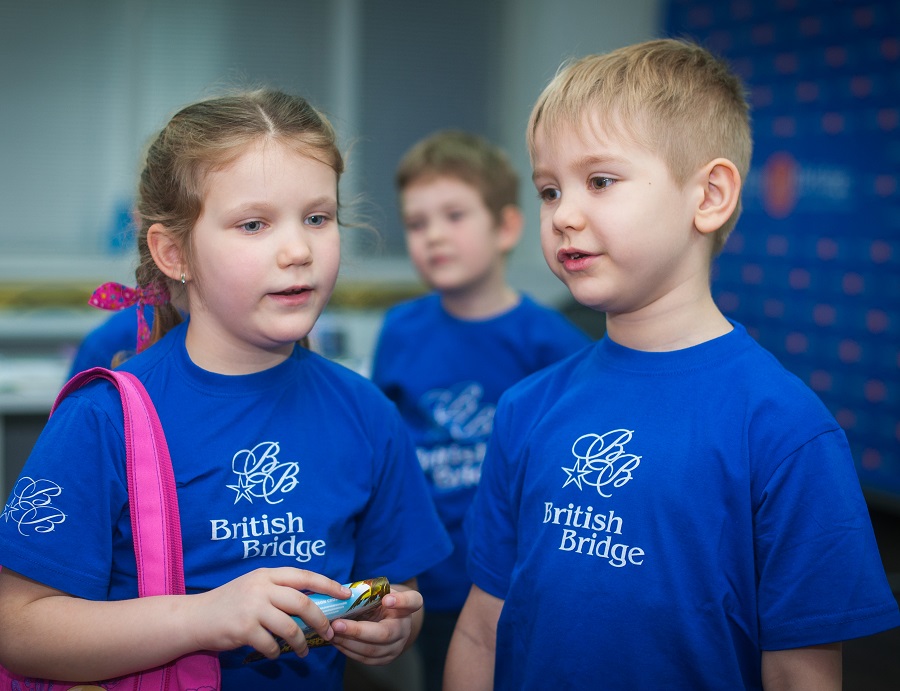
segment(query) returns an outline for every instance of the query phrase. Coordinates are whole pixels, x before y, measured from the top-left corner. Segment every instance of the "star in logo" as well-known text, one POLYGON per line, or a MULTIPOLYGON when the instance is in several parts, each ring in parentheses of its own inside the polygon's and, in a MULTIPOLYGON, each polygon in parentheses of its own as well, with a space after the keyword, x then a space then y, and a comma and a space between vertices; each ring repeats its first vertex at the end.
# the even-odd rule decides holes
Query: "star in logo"
POLYGON ((589 468, 583 469, 580 464, 581 459, 577 458, 573 468, 561 468, 568 476, 563 486, 563 488, 572 483, 576 484, 579 490, 583 490, 582 483, 582 479, 591 472, 589 468))
POLYGON ((242 474, 238 476, 238 484, 225 485, 236 492, 236 495, 234 503, 237 504, 242 498, 246 498, 251 503, 253 503, 252 491, 253 487, 249 479, 246 475, 242 474))

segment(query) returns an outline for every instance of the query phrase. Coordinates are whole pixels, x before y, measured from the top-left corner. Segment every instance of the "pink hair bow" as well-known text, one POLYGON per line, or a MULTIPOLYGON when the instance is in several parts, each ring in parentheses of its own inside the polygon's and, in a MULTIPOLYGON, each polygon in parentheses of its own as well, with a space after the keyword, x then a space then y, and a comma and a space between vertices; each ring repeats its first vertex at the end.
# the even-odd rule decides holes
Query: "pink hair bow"
POLYGON ((88 302, 92 306, 107 310, 117 311, 133 305, 138 305, 137 314, 138 329, 137 338, 137 352, 141 352, 149 344, 150 336, 150 329, 145 317, 143 309, 144 305, 163 305, 170 301, 168 289, 163 285, 155 283, 145 287, 137 287, 133 288, 116 282, 107 282, 98 287, 91 296, 88 302))

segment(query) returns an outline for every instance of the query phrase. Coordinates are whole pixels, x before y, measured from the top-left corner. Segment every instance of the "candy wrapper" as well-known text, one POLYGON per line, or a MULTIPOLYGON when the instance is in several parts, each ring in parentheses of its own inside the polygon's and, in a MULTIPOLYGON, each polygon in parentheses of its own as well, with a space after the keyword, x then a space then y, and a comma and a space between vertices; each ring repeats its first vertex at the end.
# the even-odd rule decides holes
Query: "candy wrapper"
MULTIPOLYGON (((384 596, 390 592, 389 580, 383 576, 345 584, 351 591, 351 596, 346 600, 315 593, 307 595, 322 611, 330 621, 341 618, 348 619, 369 619, 375 616, 384 596)), ((293 617, 302 628, 309 648, 325 646, 331 644, 320 636, 299 617, 293 617)), ((248 663, 265 658, 262 654, 255 652, 247 656, 244 662, 248 663)), ((292 647, 282 639, 278 638, 282 653, 291 651, 292 647)))

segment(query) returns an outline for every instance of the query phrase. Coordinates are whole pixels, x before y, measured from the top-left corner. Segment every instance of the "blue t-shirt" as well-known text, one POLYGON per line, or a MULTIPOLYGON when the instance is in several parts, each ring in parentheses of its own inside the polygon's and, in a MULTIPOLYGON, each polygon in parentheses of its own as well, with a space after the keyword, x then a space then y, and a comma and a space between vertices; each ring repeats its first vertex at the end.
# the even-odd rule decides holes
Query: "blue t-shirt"
POLYGON ((816 396, 747 335, 743 327, 736 325, 729 334, 694 347, 672 352, 639 352, 604 338, 588 350, 521 382, 501 399, 479 489, 467 521, 471 534, 469 565, 473 581, 486 592, 505 600, 498 625, 495 682, 496 689, 593 688, 760 689, 761 651, 818 645, 871 634, 900 624, 897 603, 888 585, 845 435, 816 396))
POLYGON ((587 346, 591 340, 558 312, 541 306, 525 295, 517 306, 501 315, 485 320, 461 320, 445 312, 436 293, 395 306, 386 314, 373 363, 372 380, 395 402, 415 441, 420 463, 432 491, 439 513, 454 542, 454 553, 445 561, 420 576, 419 585, 429 611, 455 611, 460 610, 472 585, 464 567, 467 545, 463 530, 463 516, 472 502, 500 394, 519 380, 587 346))
MULTIPOLYGON (((418 469, 413 445, 393 405, 366 379, 301 347, 275 368, 249 375, 227 376, 204 371, 192 363, 183 344, 187 325, 182 323, 156 344, 121 366, 140 377, 156 406, 168 443, 178 491, 187 593, 212 589, 258 567, 292 566, 322 573, 340 582, 385 575, 394 583, 408 580, 447 556, 451 547, 418 469)), ((46 425, 0 517, 0 553, 3 565, 47 585, 94 601, 133 598, 138 594, 127 496, 121 403, 113 385, 98 380, 67 397, 46 425)), ((303 661, 292 654, 244 665, 249 648, 222 654, 223 689, 341 689, 344 657, 331 647, 312 650, 303 661)))

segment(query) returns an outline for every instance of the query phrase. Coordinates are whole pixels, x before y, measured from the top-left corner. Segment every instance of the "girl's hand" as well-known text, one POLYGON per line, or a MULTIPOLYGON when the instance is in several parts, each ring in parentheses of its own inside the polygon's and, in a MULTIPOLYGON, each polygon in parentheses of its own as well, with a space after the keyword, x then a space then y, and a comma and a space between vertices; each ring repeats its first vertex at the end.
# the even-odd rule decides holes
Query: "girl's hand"
POLYGON ((256 569, 210 591, 184 598, 191 611, 188 619, 199 650, 225 651, 248 645, 272 660, 282 652, 274 636, 283 638, 301 658, 307 655, 308 649, 302 628, 291 616, 298 616, 326 640, 331 640, 334 632, 325 615, 302 591, 306 590, 339 598, 349 598, 351 591, 337 582, 319 574, 290 567, 256 569))
POLYGON ((367 620, 337 619, 332 622, 334 637, 330 642, 348 657, 368 665, 385 665, 391 662, 413 642, 421 624, 423 598, 420 593, 403 584, 397 585, 392 584, 390 593, 384 597, 377 619, 367 620))

